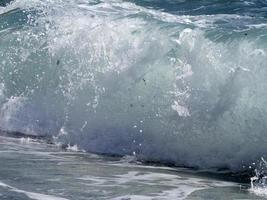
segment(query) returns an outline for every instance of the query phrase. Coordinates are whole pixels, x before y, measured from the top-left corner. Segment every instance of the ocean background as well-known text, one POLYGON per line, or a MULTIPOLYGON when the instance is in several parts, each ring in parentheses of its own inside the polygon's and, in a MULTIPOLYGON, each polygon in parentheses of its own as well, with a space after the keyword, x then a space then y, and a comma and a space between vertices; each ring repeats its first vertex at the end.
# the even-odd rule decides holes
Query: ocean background
MULTIPOLYGON (((137 185, 144 180, 138 176, 145 172, 135 169, 140 165, 146 169, 153 165, 157 174, 162 166, 171 166, 174 173, 169 174, 169 169, 164 169, 162 175, 149 176, 145 181, 153 183, 167 179, 175 182, 168 183, 171 188, 183 181, 174 175, 181 173, 181 177, 192 176, 185 193, 181 186, 170 196, 162 192, 165 182, 160 184, 161 190, 129 197, 119 190, 118 194, 90 197, 92 199, 161 199, 165 197, 169 199, 196 198, 209 199, 229 199, 224 190, 226 188, 234 190, 236 198, 256 199, 255 193, 264 199, 266 178, 267 126, 267 0, 261 0, 13 0, 1 0, 0 5, 0 128, 1 132, 0 167, 0 199, 10 199, 11 192, 27 194, 21 188, 25 182, 19 183, 9 176, 3 163, 11 162, 8 168, 17 172, 27 169, 36 170, 45 169, 45 166, 16 167, 17 159, 27 160, 27 156, 35 153, 39 156, 56 154, 56 158, 51 163, 44 161, 46 166, 56 171, 60 159, 65 159, 67 152, 75 150, 70 161, 82 167, 76 157, 81 157, 82 163, 96 163, 87 172, 92 174, 94 167, 105 165, 109 170, 99 172, 96 177, 102 176, 112 182, 108 176, 117 168, 109 164, 109 159, 114 159, 125 166, 132 166, 117 173, 136 181, 128 185, 137 185), (190 192, 218 186, 213 196, 207 197, 205 192, 189 198, 190 192), (200 175, 208 184, 194 187, 200 180, 193 180, 200 175), (83 159, 91 154, 100 156, 99 160, 83 159), (24 155, 15 159, 13 153, 24 155), (218 184, 210 180, 215 177, 218 184), (10 136, 23 139, 11 139, 10 136), (202 170, 208 173, 203 176, 202 170)), ((91 192, 87 198, 77 191, 77 195, 72 197, 65 193, 53 192, 66 199, 89 199, 91 192)), ((57 198, 31 196, 39 191, 32 192, 26 198, 41 200, 57 198)), ((42 170, 44 174, 43 181, 46 187, 54 187, 46 181, 51 175, 42 170)), ((41 193, 51 193, 41 185, 40 189, 41 193)), ((77 176, 86 176, 79 167, 77 176)), ((29 185, 26 191, 32 190, 36 185, 29 185)), ((64 181, 59 177, 58 182, 64 185, 64 181)), ((138 194, 138 190, 133 190, 132 195, 138 194)), ((68 170, 73 165, 64 165, 68 170)))

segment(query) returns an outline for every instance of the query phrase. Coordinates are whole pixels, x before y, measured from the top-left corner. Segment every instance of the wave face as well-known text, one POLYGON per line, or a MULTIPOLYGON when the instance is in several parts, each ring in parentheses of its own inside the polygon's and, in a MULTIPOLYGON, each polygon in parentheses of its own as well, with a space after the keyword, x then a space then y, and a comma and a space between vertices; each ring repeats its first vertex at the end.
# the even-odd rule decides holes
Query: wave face
POLYGON ((53 137, 58 142, 65 144, 75 144, 88 151, 123 155, 132 154, 143 160, 172 163, 177 165, 204 168, 229 168, 233 170, 243 170, 245 166, 265 155, 267 151, 266 141, 267 119, 267 14, 267 4, 265 0, 230 1, 212 0, 193 1, 177 0, 135 0, 130 1, 112 0, 16 0, 0 9, 0 126, 3 130, 18 131, 27 134, 53 137))

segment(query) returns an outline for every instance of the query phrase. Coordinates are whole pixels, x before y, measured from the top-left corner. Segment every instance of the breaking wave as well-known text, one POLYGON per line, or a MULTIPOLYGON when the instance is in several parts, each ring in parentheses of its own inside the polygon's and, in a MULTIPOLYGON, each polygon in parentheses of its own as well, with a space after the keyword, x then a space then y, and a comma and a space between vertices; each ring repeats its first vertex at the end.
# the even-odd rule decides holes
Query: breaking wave
POLYGON ((172 163, 181 166, 208 168, 229 168, 234 171, 245 170, 252 163, 265 156, 267 149, 266 143, 267 117, 267 85, 266 81, 267 71, 267 23, 266 12, 267 6, 265 1, 228 1, 227 7, 223 7, 219 0, 215 5, 207 2, 192 5, 189 1, 149 1, 95 0, 16 0, 0 8, 0 126, 2 130, 22 132, 26 134, 53 137, 56 142, 73 145, 88 151, 122 155, 133 154, 142 160, 172 163))

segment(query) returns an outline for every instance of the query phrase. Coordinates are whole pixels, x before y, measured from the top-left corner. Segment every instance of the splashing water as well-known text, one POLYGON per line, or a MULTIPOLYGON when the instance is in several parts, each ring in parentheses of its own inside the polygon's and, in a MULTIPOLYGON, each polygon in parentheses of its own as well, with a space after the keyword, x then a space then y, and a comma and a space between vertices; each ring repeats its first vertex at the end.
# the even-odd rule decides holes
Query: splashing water
POLYGON ((251 185, 250 192, 254 193, 259 196, 266 197, 267 197, 267 178, 266 174, 267 170, 267 164, 266 160, 262 157, 258 164, 256 166, 255 172, 255 176, 251 178, 251 185))
POLYGON ((176 165, 205 168, 229 168, 234 171, 239 171, 257 160, 267 152, 266 139, 267 120, 266 95, 267 26, 265 10, 267 6, 265 1, 228 1, 228 6, 224 8, 220 2, 206 1, 204 8, 196 2, 193 7, 189 1, 171 1, 163 6, 160 1, 78 0, 16 0, 0 9, 0 127, 4 130, 21 132, 27 134, 53 137, 56 142, 93 152, 123 155, 135 155, 138 159, 152 161, 172 163, 176 165))

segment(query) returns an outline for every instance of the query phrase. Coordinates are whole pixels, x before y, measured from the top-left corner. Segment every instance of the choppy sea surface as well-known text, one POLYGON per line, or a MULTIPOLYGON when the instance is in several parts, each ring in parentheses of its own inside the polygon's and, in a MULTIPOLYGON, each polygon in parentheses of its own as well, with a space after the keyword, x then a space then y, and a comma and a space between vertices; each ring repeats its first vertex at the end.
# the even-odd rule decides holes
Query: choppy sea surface
POLYGON ((198 199, 245 199, 262 198, 266 195, 267 173, 267 133, 267 0, 261 0, 13 0, 0 0, 0 124, 1 136, 0 173, 0 199, 95 199, 175 199, 179 198, 198 199), (217 172, 215 177, 212 173, 200 173, 201 170, 217 172), (81 150, 85 152, 69 152, 62 149, 81 150), (185 168, 167 168, 160 165, 177 166, 185 168), (9 139, 11 135, 22 139, 9 139), (158 163, 154 167, 147 163, 158 163), (38 141, 28 141, 28 137, 38 141), (239 178, 231 179, 233 174, 239 178), (224 171, 230 172, 219 176, 224 171), (240 183, 241 178, 246 183, 240 183))

